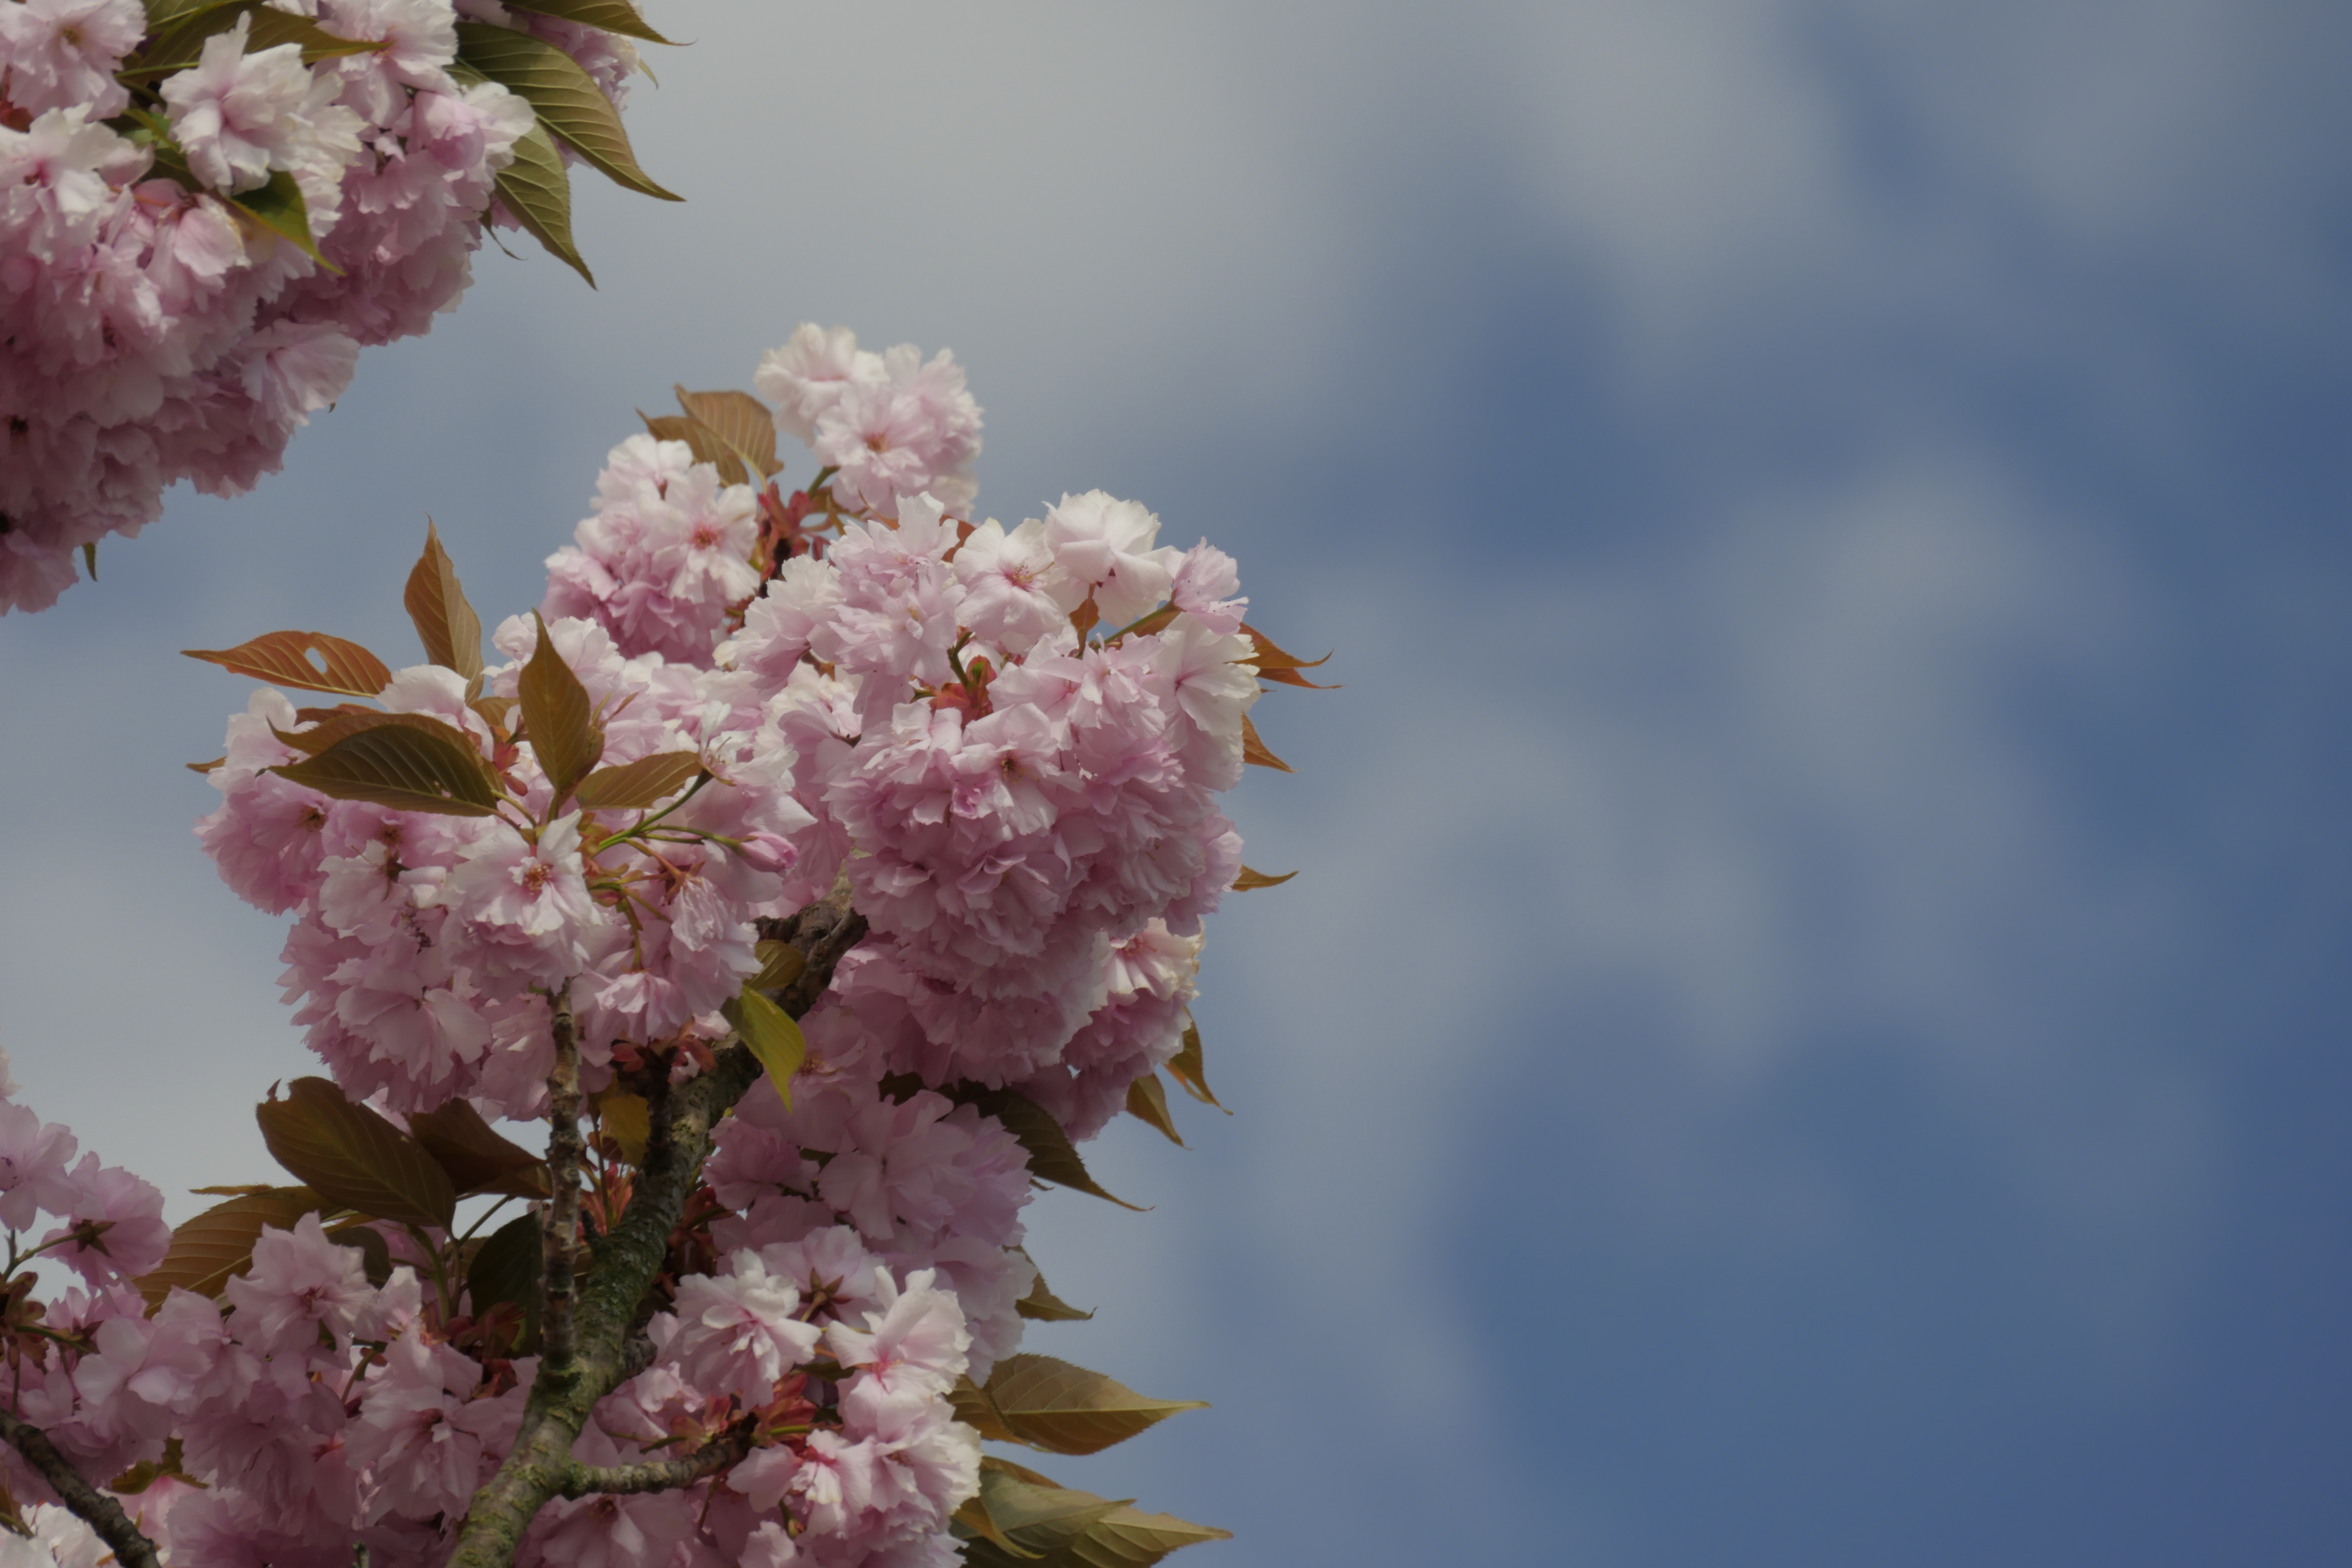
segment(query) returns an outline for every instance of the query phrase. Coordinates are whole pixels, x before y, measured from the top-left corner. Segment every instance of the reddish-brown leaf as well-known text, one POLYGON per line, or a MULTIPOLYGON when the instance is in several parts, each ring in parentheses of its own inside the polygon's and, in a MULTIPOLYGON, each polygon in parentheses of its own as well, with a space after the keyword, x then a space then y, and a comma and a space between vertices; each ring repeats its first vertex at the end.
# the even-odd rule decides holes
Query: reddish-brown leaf
POLYGON ((775 429, 773 416, 765 405, 749 394, 739 391, 688 392, 682 385, 673 388, 682 408, 736 458, 738 477, 728 477, 722 463, 722 476, 730 483, 759 482, 747 476, 753 470, 761 480, 780 471, 783 465, 774 457, 775 429))
POLYGON ((1330 654, 1313 661, 1301 660, 1282 649, 1262 632, 1245 623, 1241 631, 1253 641, 1254 655, 1244 661, 1255 665, 1262 679, 1312 689, 1337 689, 1337 686, 1325 686, 1306 679, 1296 672, 1328 663, 1330 654))
POLYGON ((443 722, 418 715, 402 715, 405 722, 378 724, 345 735, 307 760, 268 770, 334 798, 371 802, 398 809, 462 816, 492 816, 500 797, 498 781, 467 736, 443 722))
POLYGON ((997 1424, 1013 1440, 1048 1451, 1074 1455, 1092 1454, 1125 1440, 1175 1414, 1208 1407, 1204 1402, 1156 1400, 1139 1394, 1105 1374, 1047 1356, 1022 1352, 998 1361, 983 1390, 997 1424))
POLYGON ((415 626, 431 662, 455 670, 470 683, 483 671, 480 621, 464 593, 453 563, 437 538, 437 531, 428 519, 428 537, 425 550, 411 573, 404 595, 404 605, 415 626))
POLYGON ((1278 758, 1266 748, 1247 714, 1243 718, 1244 760, 1245 763, 1269 767, 1286 772, 1296 771, 1291 766, 1278 758))
POLYGON ((1251 890, 1281 885, 1297 875, 1297 871, 1277 875, 1267 875, 1244 866, 1233 885, 1232 890, 1236 892, 1251 890))
POLYGON ((379 658, 357 644, 320 633, 288 630, 266 634, 232 648, 221 650, 183 650, 188 657, 212 663, 239 673, 293 689, 367 697, 377 697, 391 679, 391 671, 379 658))
POLYGON ((532 611, 538 636, 532 655, 519 674, 518 691, 525 734, 551 786, 551 812, 556 812, 601 757, 604 742, 602 727, 596 722, 586 689, 561 656, 537 610, 532 611))
MULTIPOLYGON (((1015 1304, 1018 1316, 1034 1321, 1088 1321, 1095 1315, 1093 1311, 1076 1309, 1053 1292, 1040 1270, 1029 1292, 1015 1304)), ((1008 1249, 1017 1253, 1035 1266, 1024 1248, 1017 1247, 1008 1249)))
POLYGON ((631 763, 597 769, 581 782, 574 796, 582 807, 598 811, 647 809, 687 786, 702 769, 700 755, 690 752, 660 752, 631 763))
POLYGON ((268 1152, 281 1165, 330 1202, 371 1216, 400 1223, 446 1227, 454 1213, 457 1194, 448 1175, 418 1141, 373 1110, 351 1101, 332 1081, 316 1077, 293 1079, 286 1100, 269 1099, 256 1109, 268 1152))
POLYGON ((174 1229, 166 1257, 157 1268, 135 1281, 152 1311, 174 1287, 217 1299, 228 1279, 244 1274, 251 1265, 253 1248, 265 1226, 291 1229, 304 1215, 328 1206, 320 1194, 308 1186, 252 1188, 205 1211, 174 1229))
POLYGON ((1188 1018, 1180 1050, 1165 1066, 1169 1073, 1195 1100, 1225 1110, 1205 1083, 1202 1047, 1197 1026, 1188 1018))
POLYGON ((1183 1141, 1172 1122, 1162 1085, 1156 1071, 1131 1081, 1127 1093, 1125 1106, 1127 1111, 1159 1131, 1172 1142, 1183 1147, 1183 1141))
POLYGON ((551 1188, 545 1163, 537 1155, 498 1133, 466 1100, 453 1098, 436 1110, 409 1118, 410 1132, 442 1168, 459 1194, 492 1194, 534 1199, 548 1197, 551 1188))
POLYGON ((312 757, 353 734, 387 726, 413 729, 436 734, 454 730, 446 721, 423 714, 385 712, 373 709, 351 708, 341 710, 299 709, 297 718, 310 720, 310 728, 286 731, 272 726, 272 734, 286 745, 312 757))

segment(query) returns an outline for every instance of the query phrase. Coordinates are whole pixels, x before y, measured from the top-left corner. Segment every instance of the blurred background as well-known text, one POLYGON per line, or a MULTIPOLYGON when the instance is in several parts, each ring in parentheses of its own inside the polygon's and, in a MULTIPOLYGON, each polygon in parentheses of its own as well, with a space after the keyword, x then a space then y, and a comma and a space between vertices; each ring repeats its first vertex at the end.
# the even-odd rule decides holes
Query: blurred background
POLYGON ((0 621, 8 898, 0 906, 0 1034, 32 1104, 169 1188, 269 1176, 249 1110, 269 1080, 311 1070, 273 984, 282 929, 220 888, 187 831, 215 797, 181 763, 211 757, 247 683, 176 656, 282 626, 329 630, 414 658, 398 590, 432 513, 487 616, 529 606, 608 448, 684 384, 734 387, 803 319, 957 353, 989 415, 980 510, 1013 521, 1095 485, 1148 500, 1180 546, 1206 535, 1240 556, 1255 620, 1345 688, 1270 695, 1256 718, 1296 775, 1253 773, 1234 803, 1255 867, 1298 879, 1235 899, 1213 924, 1198 1015, 1226 1116, 1181 1104, 1189 1151, 1123 1121, 1091 1157, 1140 1215, 1058 1191, 1035 1203, 1031 1247, 1060 1294, 1100 1314, 1031 1341, 1159 1394, 1215 1403, 1057 1478, 1237 1531, 1193 1565, 2335 1564, 2352 1560, 2352 1145, 2347 1145, 2352 439, 2352 11, 2288 0, 1551 0, 1546 4, 853 5, 650 0, 651 20, 695 47, 657 52, 629 117, 646 167, 689 199, 675 208, 575 181, 595 293, 543 255, 482 253, 463 310, 427 340, 370 353, 348 397, 297 439, 288 470, 234 504, 187 497, 47 615, 0 621))

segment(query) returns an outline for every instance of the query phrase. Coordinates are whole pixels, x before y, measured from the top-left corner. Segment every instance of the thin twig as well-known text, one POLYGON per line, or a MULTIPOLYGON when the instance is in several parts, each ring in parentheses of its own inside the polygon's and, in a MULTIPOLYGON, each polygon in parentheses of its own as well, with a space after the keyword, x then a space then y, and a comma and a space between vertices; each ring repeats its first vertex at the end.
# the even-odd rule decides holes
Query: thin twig
POLYGON ((743 1420, 696 1452, 680 1458, 608 1467, 573 1464, 557 1488, 558 1494, 569 1500, 601 1494, 636 1494, 687 1488, 730 1468, 751 1450, 752 1425, 743 1420))
POLYGON ((71 1512, 87 1522, 106 1544, 122 1568, 162 1568, 156 1547, 131 1520, 118 1500, 89 1483, 40 1428, 11 1413, 0 1409, 0 1434, 47 1482, 71 1512))

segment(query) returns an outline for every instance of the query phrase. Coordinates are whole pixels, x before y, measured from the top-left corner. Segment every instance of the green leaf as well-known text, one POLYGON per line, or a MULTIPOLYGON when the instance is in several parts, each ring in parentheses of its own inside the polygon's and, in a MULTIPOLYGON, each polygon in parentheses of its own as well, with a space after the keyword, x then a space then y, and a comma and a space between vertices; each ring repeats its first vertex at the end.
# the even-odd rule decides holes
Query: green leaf
MULTIPOLYGON (((1048 1287, 1040 1270, 1030 1291, 1015 1304, 1018 1315, 1025 1319, 1048 1321, 1089 1321, 1095 1314, 1092 1310, 1079 1310, 1060 1299, 1048 1287)), ((1024 1248, 1017 1247, 1008 1249, 1018 1253, 1035 1266, 1024 1248)))
POLYGON ((591 700, 583 685, 560 655, 538 610, 532 611, 537 635, 533 653, 519 674, 518 691, 526 737, 551 784, 550 814, 556 814, 575 787, 594 767, 604 750, 604 735, 594 719, 591 700))
POLYGON ((340 275, 341 269, 327 262, 319 249, 309 227, 306 201, 291 173, 277 169, 263 186, 229 195, 228 202, 266 229, 296 245, 329 272, 340 275))
POLYGON ((1009 1089, 992 1089, 963 1082, 943 1090, 950 1099, 975 1105, 982 1113, 996 1118, 1029 1153, 1029 1173, 1034 1179, 1073 1188, 1141 1213, 1145 1206, 1129 1204, 1100 1186, 1090 1175, 1070 1138, 1050 1113, 1025 1098, 1009 1089))
POLYGON ((509 9, 526 11, 569 20, 659 45, 668 45, 673 42, 652 29, 627 0, 510 0, 509 9))
POLYGON ((183 1440, 177 1436, 167 1438, 161 1459, 142 1461, 108 1481, 105 1489, 121 1497, 133 1496, 143 1492, 159 1479, 167 1478, 198 1486, 204 1485, 184 1473, 183 1440))
POLYGON ((593 289, 595 279, 578 249, 572 232, 570 177, 552 135, 536 120, 530 130, 515 142, 513 161, 494 178, 497 195, 514 219, 550 253, 577 271, 593 289))
POLYGON ((351 1101, 331 1080, 306 1077, 291 1081, 287 1100, 268 1099, 257 1107, 257 1116, 272 1158, 329 1202, 374 1218, 446 1229, 454 1214, 456 1191, 448 1176, 418 1141, 373 1110, 351 1101))
POLYGON ((454 670, 470 683, 483 671, 480 621, 465 595, 453 563, 437 538, 437 530, 428 518, 428 538, 424 551, 410 574, 404 592, 404 605, 417 631, 430 662, 454 670))
POLYGON ((1205 1081, 1202 1044, 1197 1026, 1188 1017, 1180 1050, 1165 1066, 1169 1073, 1194 1100, 1232 1114, 1215 1097, 1205 1081))
POLYGON ((180 16, 232 2, 232 0, 143 0, 143 6, 148 21, 150 35, 164 25, 180 16))
POLYGON ((686 787, 703 769, 701 757, 693 752, 659 752, 627 763, 599 768, 581 781, 574 795, 581 807, 598 811, 647 809, 686 787))
POLYGON ((173 1230, 168 1252, 157 1268, 135 1281, 152 1311, 174 1287, 217 1300, 228 1279, 244 1274, 250 1268, 253 1248, 265 1226, 291 1229, 304 1215, 327 1206, 320 1193, 307 1186, 253 1188, 204 1211, 173 1230))
POLYGON ((525 99, 548 131, 618 184, 662 200, 682 200, 654 182, 638 166, 618 112, 588 72, 558 46, 511 29, 486 24, 457 23, 458 59, 525 99))
POLYGON ((1148 1123, 1181 1147, 1184 1143, 1171 1117, 1163 1088, 1155 1071, 1131 1081, 1127 1093, 1125 1106, 1127 1112, 1148 1123))
POLYGON ((435 1110, 408 1118, 410 1133, 446 1173, 459 1196, 488 1194, 533 1199, 546 1198, 551 1190, 545 1163, 540 1157, 494 1131, 467 1100, 454 1098, 435 1110))
POLYGON ((258 0, 231 0, 226 4, 207 4, 179 13, 168 24, 152 28, 139 50, 125 61, 116 79, 128 83, 152 81, 198 65, 206 40, 234 28, 240 17, 251 17, 244 52, 247 58, 265 49, 289 44, 299 45, 305 64, 337 57, 383 50, 387 46, 380 39, 350 39, 327 32, 312 19, 260 5, 258 0))
POLYGON ((1093 1524, 1064 1550, 1063 1560, 1071 1568, 1149 1568, 1180 1548, 1212 1541, 1232 1539, 1232 1531, 1191 1522, 1171 1515, 1146 1513, 1123 1505, 1093 1524))
POLYGON ((1243 866, 1232 888, 1232 891, 1240 892, 1277 886, 1290 880, 1298 874, 1296 870, 1279 875, 1268 875, 1243 866))
POLYGON ((86 541, 80 547, 87 571, 92 583, 99 581, 98 569, 97 542, 93 541, 86 541))
POLYGON ((805 1056, 805 1040, 798 1022, 770 998, 748 985, 722 1007, 723 1014, 763 1068, 788 1111, 791 1108, 790 1080, 800 1069, 805 1056))
POLYGON ((467 1282, 471 1314, 478 1319, 498 1303, 511 1302, 523 1309, 529 1340, 536 1335, 544 1262, 541 1222, 531 1215, 515 1217, 491 1234, 476 1251, 467 1268, 467 1282))
POLYGON ((764 993, 779 990, 790 984, 805 971, 806 956, 789 942, 761 941, 755 943, 754 952, 763 966, 746 984, 747 988, 764 993))
MULTIPOLYGON (((1014 1441, 1049 1451, 1073 1455, 1090 1455, 1123 1441, 1178 1413, 1208 1407, 1204 1402, 1154 1400, 1139 1394, 1108 1376, 1052 1357, 1022 1352, 999 1361, 981 1393, 997 1432, 980 1426, 983 1436, 1003 1435, 1014 1441)), ((961 1420, 966 1399, 960 1396, 956 1400, 961 1420)))
POLYGON ((643 1167, 651 1130, 649 1104, 642 1096, 616 1089, 609 1089, 596 1098, 595 1106, 600 1131, 618 1143, 623 1159, 631 1164, 643 1167))
POLYGON ((355 643, 315 632, 280 631, 266 634, 232 648, 222 650, 183 650, 184 656, 222 666, 233 671, 289 688, 373 698, 390 683, 391 671, 379 658, 355 643))
POLYGON ((681 385, 673 389, 688 417, 709 432, 723 450, 724 459, 718 463, 723 481, 730 484, 756 483, 750 476, 755 471, 761 480, 780 471, 782 466, 774 454, 776 428, 771 409, 751 395, 739 391, 689 392, 681 385))
POLYGON ((501 796, 496 777, 467 735, 438 721, 427 720, 425 725, 391 724, 364 729, 347 735, 309 760, 268 770, 337 799, 365 801, 398 809, 461 816, 492 816, 501 796))
POLYGON ((955 1512, 954 1519, 1013 1560, 1039 1561, 1081 1536, 1090 1526, 1124 1507, 1126 1503, 1061 1487, 1035 1473, 991 1457, 982 1458, 979 1492, 955 1512))

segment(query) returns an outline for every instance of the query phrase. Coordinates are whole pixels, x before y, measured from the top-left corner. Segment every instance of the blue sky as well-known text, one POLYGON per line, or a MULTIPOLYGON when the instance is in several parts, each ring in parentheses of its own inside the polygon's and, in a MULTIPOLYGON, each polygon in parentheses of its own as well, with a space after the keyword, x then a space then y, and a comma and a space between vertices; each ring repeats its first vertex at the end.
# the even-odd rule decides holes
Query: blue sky
POLYGON ((1032 1252, 1095 1322, 1041 1330, 1037 1346, 1214 1407, 1055 1475, 1240 1531, 1197 1564, 2323 1564, 2352 1552, 2345 945, 2352 931, 2347 738, 2352 196, 2345 16, 2291 4, 1706 4, 793 6, 668 0, 651 14, 680 37, 631 114, 646 165, 690 200, 666 207, 581 182, 593 294, 544 258, 485 255, 464 308, 428 340, 375 353, 278 477, 234 504, 185 497, 47 616, 0 622, 16 897, 0 909, 0 1033, 35 1103, 170 1187, 268 1174, 247 1109, 271 1079, 308 1069, 273 988, 279 929, 220 889, 185 833, 239 683, 173 653, 294 625, 406 650, 397 585, 432 512, 484 608, 521 608, 588 497, 599 457, 677 382, 732 386, 801 319, 957 350, 990 414, 980 506, 1013 521, 1067 489, 1112 488, 1237 553, 1263 626, 1333 661, 1343 691, 1269 697, 1260 724, 1298 774, 1251 777, 1234 805, 1255 865, 1301 877, 1236 900, 1213 928, 1200 1016, 1230 1118, 1188 1115, 1189 1152, 1131 1124, 1097 1144, 1098 1173, 1148 1215, 1057 1193, 1035 1205, 1032 1252))

